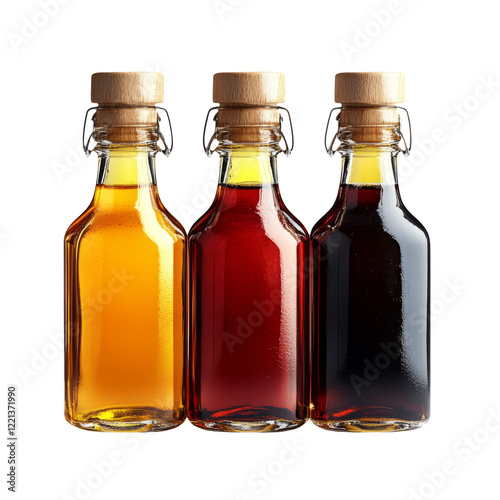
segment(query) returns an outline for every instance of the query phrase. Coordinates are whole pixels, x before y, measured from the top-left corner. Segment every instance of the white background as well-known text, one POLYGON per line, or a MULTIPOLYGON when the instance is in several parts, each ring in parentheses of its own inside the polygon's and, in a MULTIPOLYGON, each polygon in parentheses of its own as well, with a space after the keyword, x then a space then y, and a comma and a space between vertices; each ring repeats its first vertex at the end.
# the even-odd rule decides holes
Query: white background
MULTIPOLYGON (((498 12, 494 1, 477 0, 473 2, 420 0, 332 1, 209 0, 161 1, 46 0, 51 15, 43 14, 42 0, 2 1, 1 14, 1 213, 0 230, 2 358, 2 397, 6 399, 7 384, 18 385, 19 439, 18 499, 180 498, 213 500, 330 498, 389 500, 499 498, 500 425, 498 297, 498 213, 500 86, 498 12), (432 417, 422 430, 392 434, 355 434, 327 432, 309 423, 293 432, 263 435, 207 433, 186 422, 178 429, 162 433, 121 435, 84 432, 69 425, 63 418, 63 236, 66 228, 90 203, 96 176, 96 157, 84 158, 80 143, 84 113, 90 105, 90 76, 94 71, 162 71, 165 75, 165 104, 172 116, 176 144, 171 158, 158 157, 158 185, 164 204, 187 228, 211 205, 219 159, 205 157, 201 145, 202 124, 211 102, 212 74, 219 71, 272 70, 286 73, 288 106, 295 124, 296 148, 291 158, 279 157, 279 178, 285 204, 309 228, 332 206, 338 187, 340 158, 330 159, 323 150, 323 134, 329 110, 334 106, 334 74, 343 71, 393 70, 406 72, 406 105, 413 119, 414 151, 408 159, 400 157, 400 187, 406 205, 430 231, 432 246, 432 417), (287 446, 298 449, 292 460, 280 461, 287 446), (269 479, 257 482, 259 472, 269 479)), ((0 455, 2 478, 7 470, 7 447, 0 455)), ((8 484, 2 479, 2 498, 8 484)))

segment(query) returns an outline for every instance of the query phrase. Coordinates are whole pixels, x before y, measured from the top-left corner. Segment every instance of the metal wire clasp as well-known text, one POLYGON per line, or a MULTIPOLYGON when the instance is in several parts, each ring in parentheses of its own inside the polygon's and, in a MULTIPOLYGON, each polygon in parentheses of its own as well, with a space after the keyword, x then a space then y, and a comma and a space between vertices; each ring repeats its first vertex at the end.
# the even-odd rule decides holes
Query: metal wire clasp
MULTIPOLYGON (((403 110, 405 113, 407 118, 409 133, 409 142, 408 144, 402 131, 400 131, 401 137, 403 141, 405 150, 401 150, 405 156, 409 156, 411 150, 412 144, 412 134, 411 123, 410 119, 409 114, 406 108, 399 106, 381 106, 377 108, 389 108, 403 110)), ((340 106, 332 109, 329 114, 324 138, 324 143, 326 151, 332 157, 339 148, 334 149, 334 144, 336 139, 338 138, 339 130, 338 128, 329 145, 327 141, 328 139, 328 135, 329 127, 332 115, 334 111, 344 109, 340 106)), ((338 123, 340 116, 340 111, 336 117, 338 123)), ((401 117, 399 120, 399 126, 401 123, 401 117)))
MULTIPOLYGON (((330 111, 325 132, 324 141, 325 148, 329 156, 333 156, 337 149, 334 150, 333 147, 335 141, 338 136, 339 132, 338 127, 336 132, 332 139, 330 145, 327 144, 327 140, 329 127, 332 115, 334 111, 339 110, 342 108, 340 107, 335 107, 330 111)), ((339 121, 340 113, 336 116, 337 123, 339 121)))
MULTIPOLYGON (((291 145, 290 147, 282 128, 283 117, 281 113, 279 113, 280 120, 279 123, 279 133, 285 144, 284 154, 288 157, 294 149, 294 134, 291 116, 287 108, 279 106, 258 106, 265 108, 271 108, 285 111, 287 115, 290 126, 291 140, 291 145)), ((219 110, 221 106, 215 106, 210 108, 207 113, 203 131, 203 147, 205 152, 208 157, 212 155, 216 148, 212 149, 211 146, 213 142, 216 138, 218 113, 215 113, 213 119, 215 123, 214 127, 214 131, 207 144, 206 141, 206 132, 210 114, 215 110, 219 110)))
POLYGON ((203 148, 207 156, 210 157, 216 149, 211 150, 211 146, 216 137, 217 121, 217 117, 218 113, 215 114, 213 118, 215 124, 214 127, 214 131, 207 145, 205 142, 206 132, 209 118, 212 111, 219 109, 219 106, 215 106, 210 108, 207 113, 203 131, 203 148))
MULTIPOLYGON (((170 146, 167 145, 165 138, 161 130, 160 125, 161 118, 159 113, 157 111, 157 129, 159 138, 163 145, 163 148, 159 146, 160 151, 166 156, 169 156, 173 148, 173 133, 172 126, 168 111, 164 107, 155 106, 155 109, 164 111, 167 117, 170 134, 170 146)), ((87 157, 90 155, 94 148, 89 148, 90 142, 93 137, 95 133, 95 112, 92 117, 93 124, 93 128, 91 133, 87 139, 86 136, 86 129, 88 118, 89 112, 93 110, 97 110, 98 106, 89 108, 86 112, 84 122, 82 139, 83 149, 87 157)))
POLYGON ((84 122, 82 139, 83 149, 87 157, 90 156, 91 153, 93 149, 89 149, 89 145, 92 138, 94 134, 95 120, 95 112, 92 117, 93 125, 93 129, 87 140, 86 139, 86 128, 89 111, 95 110, 99 107, 95 106, 97 107, 92 107, 87 110, 85 115, 84 122))
POLYGON ((163 134, 161 130, 160 125, 161 118, 159 113, 157 113, 157 126, 159 137, 164 146, 163 150, 160 146, 160 150, 167 158, 170 154, 173 149, 173 133, 172 126, 168 111, 162 107, 156 106, 156 110, 161 110, 165 112, 168 122, 170 133, 170 146, 167 145, 163 134))
POLYGON ((282 130, 283 115, 279 112, 280 118, 280 135, 283 140, 285 144, 285 148, 284 152, 287 157, 290 155, 294 148, 294 134, 291 116, 287 108, 279 106, 276 106, 276 109, 285 111, 287 114, 290 127, 291 139, 291 147, 289 147, 286 137, 282 130))
POLYGON ((406 141, 403 133, 401 130, 401 137, 403 141, 405 147, 406 148, 402 151, 405 156, 409 156, 412 146, 412 133, 411 122, 409 114, 406 108, 398 106, 395 106, 395 108, 402 110, 405 112, 407 118, 409 133, 409 143, 408 145, 406 141))

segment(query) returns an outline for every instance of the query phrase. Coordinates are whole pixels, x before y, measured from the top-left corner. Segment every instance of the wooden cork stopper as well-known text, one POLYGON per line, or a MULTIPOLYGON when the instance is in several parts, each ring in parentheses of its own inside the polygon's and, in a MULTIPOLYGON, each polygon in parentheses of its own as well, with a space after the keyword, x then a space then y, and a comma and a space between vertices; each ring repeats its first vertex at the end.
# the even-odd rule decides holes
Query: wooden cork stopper
POLYGON ((234 72, 230 73, 218 73, 214 75, 213 82, 213 101, 220 104, 224 107, 247 105, 276 105, 285 101, 285 74, 277 72, 234 72))
POLYGON ((108 73, 96 73, 92 75, 91 92, 91 102, 97 103, 101 106, 133 105, 140 106, 153 106, 164 101, 164 78, 162 73, 150 72, 110 72, 108 73))
POLYGON ((356 141, 369 143, 386 141, 388 135, 387 130, 391 127, 396 128, 399 124, 399 111, 391 106, 404 102, 405 97, 404 74, 397 72, 355 72, 353 73, 340 73, 336 75, 335 84, 335 101, 342 104, 339 120, 339 127, 345 127, 356 128, 355 137, 356 141))
POLYGON ((92 75, 91 90, 91 101, 98 104, 95 117, 95 124, 96 128, 102 127, 113 128, 113 131, 109 131, 107 139, 113 142, 133 142, 139 139, 134 128, 143 127, 155 127, 157 123, 157 113, 155 105, 164 101, 164 78, 162 73, 148 72, 111 72, 107 73, 96 73, 92 75))
POLYGON ((389 106, 404 102, 405 95, 404 78, 404 74, 397 72, 354 72, 350 73, 340 73, 336 75, 335 82, 335 101, 347 106, 389 106))
POLYGON ((218 73, 213 76, 213 102, 221 104, 217 117, 217 128, 232 128, 231 140, 235 142, 250 143, 259 142, 263 136, 261 132, 263 128, 279 127, 279 110, 272 108, 285 101, 285 74, 277 72, 235 72, 231 73, 218 73))

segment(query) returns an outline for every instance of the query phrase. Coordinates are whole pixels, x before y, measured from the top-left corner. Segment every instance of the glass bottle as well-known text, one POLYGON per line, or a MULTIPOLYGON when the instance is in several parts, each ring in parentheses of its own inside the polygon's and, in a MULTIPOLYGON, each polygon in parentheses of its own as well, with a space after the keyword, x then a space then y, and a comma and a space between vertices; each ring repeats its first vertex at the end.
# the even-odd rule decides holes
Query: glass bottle
POLYGON ((94 197, 89 207, 67 230, 65 238, 65 275, 66 357, 65 374, 66 402, 65 415, 68 422, 80 428, 98 431, 158 431, 178 426, 185 418, 183 394, 185 309, 184 302, 186 248, 184 228, 166 211, 159 197, 156 183, 155 160, 160 135, 158 113, 155 104, 163 101, 163 75, 159 73, 100 73, 92 75, 92 101, 99 103, 94 116, 95 128, 92 135, 96 142, 95 150, 98 156, 98 176, 94 197))
POLYGON ((307 262, 309 241, 306 230, 290 213, 283 204, 278 186, 276 166, 281 135, 280 116, 277 104, 284 101, 284 75, 277 73, 223 73, 214 75, 214 102, 220 103, 216 118, 217 151, 220 155, 220 177, 215 199, 210 209, 194 225, 189 234, 190 314, 190 348, 188 402, 188 417, 194 425, 206 429, 224 431, 276 431, 296 428, 308 419, 307 353, 308 319, 308 280, 305 267, 307 262))
POLYGON ((397 103, 404 102, 404 81, 401 73, 345 73, 336 76, 336 101, 341 103, 338 136, 342 161, 341 185, 333 208, 315 226, 312 233, 311 281, 312 333, 312 355, 311 418, 315 424, 325 429, 355 431, 392 431, 419 428, 429 419, 429 237, 424 227, 404 206, 399 192, 396 163, 401 135, 397 103))

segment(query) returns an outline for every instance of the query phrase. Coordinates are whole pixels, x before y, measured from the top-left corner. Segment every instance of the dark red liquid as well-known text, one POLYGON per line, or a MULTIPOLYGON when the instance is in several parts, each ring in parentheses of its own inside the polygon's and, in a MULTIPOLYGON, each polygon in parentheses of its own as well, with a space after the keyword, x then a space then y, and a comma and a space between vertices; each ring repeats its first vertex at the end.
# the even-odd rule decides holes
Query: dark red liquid
POLYGON ((312 282, 312 418, 319 426, 332 427, 331 423, 346 421, 398 421, 423 422, 429 417, 429 240, 425 228, 402 206, 397 186, 373 187, 342 186, 334 207, 315 227, 312 238, 314 268, 312 282))
POLYGON ((304 266, 308 257, 308 237, 306 231, 287 211, 281 202, 277 185, 247 187, 219 186, 214 205, 193 227, 189 235, 191 299, 190 367, 188 395, 188 415, 193 422, 206 422, 212 429, 229 421, 248 422, 277 421, 305 421, 308 415, 307 362, 308 285, 304 266))

